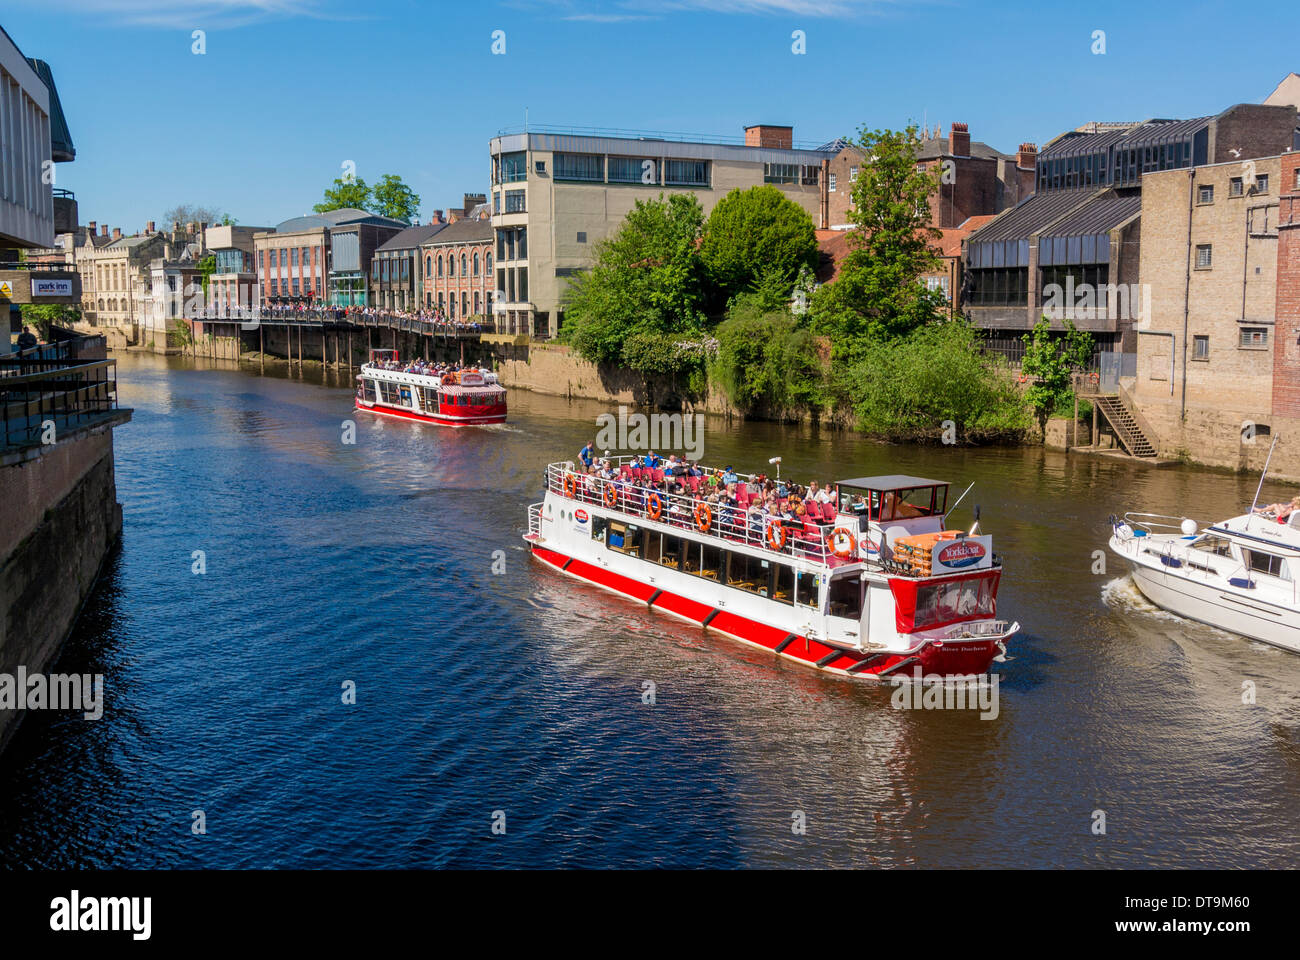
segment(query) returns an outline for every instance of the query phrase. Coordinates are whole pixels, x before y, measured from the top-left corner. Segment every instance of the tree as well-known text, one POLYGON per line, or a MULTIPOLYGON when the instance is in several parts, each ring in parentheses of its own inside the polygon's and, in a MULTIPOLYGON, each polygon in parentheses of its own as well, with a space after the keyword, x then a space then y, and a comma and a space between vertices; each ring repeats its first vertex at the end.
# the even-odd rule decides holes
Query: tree
POLYGON ((1022 338, 1027 347, 1021 364, 1021 371, 1031 382, 1023 397, 1035 414, 1041 432, 1045 435, 1047 421, 1071 394, 1073 372, 1087 368, 1093 353, 1093 338, 1089 333, 1077 330, 1068 318, 1063 321, 1065 332, 1063 336, 1051 333, 1051 320, 1043 315, 1031 331, 1022 338))
POLYGON ((666 342, 677 343, 701 338, 704 328, 702 268, 697 243, 703 221, 703 210, 694 195, 680 194, 665 198, 662 193, 658 200, 638 200, 617 232, 597 245, 595 264, 572 278, 567 292, 564 337, 584 359, 597 363, 622 363, 644 372, 674 356, 689 356, 674 349, 654 351, 640 334, 656 335, 666 342))
POLYGON ((373 190, 374 212, 410 223, 418 213, 420 205, 420 197, 396 175, 386 173, 373 190))
POLYGON ((718 351, 709 368, 710 376, 724 389, 732 403, 748 415, 779 417, 815 408, 820 402, 823 371, 814 336, 807 328, 801 326, 785 304, 773 307, 756 294, 743 294, 734 300, 727 317, 717 328, 718 351))
POLYGON ((216 208, 199 205, 180 204, 164 212, 160 221, 165 228, 174 223, 178 223, 183 227, 189 223, 206 223, 210 225, 219 223, 234 222, 227 213, 216 208))
POLYGON ((350 175, 345 178, 336 178, 333 182, 333 186, 326 188, 323 200, 313 206, 313 211, 319 213, 346 208, 367 209, 371 199, 371 190, 363 179, 350 175))
POLYGON ((734 189, 721 199, 705 223, 700 248, 701 257, 723 305, 761 280, 768 285, 785 285, 783 293, 787 298, 801 267, 816 267, 818 249, 813 221, 799 204, 788 198, 776 186, 764 185, 742 190, 734 189))
POLYGON ((913 124, 902 131, 861 129, 857 145, 865 155, 852 189, 850 252, 841 264, 839 278, 819 289, 810 306, 814 329, 833 337, 838 352, 854 353, 863 339, 887 339, 901 336, 940 318, 944 301, 941 293, 926 290, 920 278, 940 263, 934 244, 943 235, 931 225, 929 199, 937 188, 939 172, 918 171, 915 157, 921 141, 913 124))
POLYGON ((51 324, 69 327, 81 319, 80 309, 76 306, 63 304, 21 304, 20 310, 24 324, 33 326, 37 329, 40 339, 49 340, 51 324))

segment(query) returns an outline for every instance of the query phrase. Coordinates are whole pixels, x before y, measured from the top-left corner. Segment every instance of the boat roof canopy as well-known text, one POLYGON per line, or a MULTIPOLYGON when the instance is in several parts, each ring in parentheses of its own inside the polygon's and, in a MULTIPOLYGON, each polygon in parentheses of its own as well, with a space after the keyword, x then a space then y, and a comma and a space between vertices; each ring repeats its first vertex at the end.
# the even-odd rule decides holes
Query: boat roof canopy
POLYGON ((927 487, 946 486, 950 485, 948 481, 934 480, 905 475, 883 475, 872 477, 865 477, 838 481, 838 485, 877 491, 889 491, 927 487))

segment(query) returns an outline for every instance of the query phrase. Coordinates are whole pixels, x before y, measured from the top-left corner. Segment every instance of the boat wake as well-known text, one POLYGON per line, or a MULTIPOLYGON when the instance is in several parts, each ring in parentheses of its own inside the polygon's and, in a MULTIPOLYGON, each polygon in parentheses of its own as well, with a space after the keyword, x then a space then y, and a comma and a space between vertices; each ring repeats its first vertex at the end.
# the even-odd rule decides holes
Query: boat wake
POLYGON ((1171 622, 1186 622, 1184 619, 1151 603, 1136 586, 1131 575, 1127 574, 1106 582, 1101 589, 1102 600, 1110 608, 1125 613, 1138 613, 1156 619, 1171 622))

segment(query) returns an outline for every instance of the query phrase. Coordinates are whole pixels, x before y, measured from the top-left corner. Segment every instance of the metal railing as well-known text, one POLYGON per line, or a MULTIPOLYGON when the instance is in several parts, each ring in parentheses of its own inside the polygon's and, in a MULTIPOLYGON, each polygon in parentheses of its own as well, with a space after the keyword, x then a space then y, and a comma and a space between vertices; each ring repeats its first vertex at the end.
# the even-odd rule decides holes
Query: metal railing
MULTIPOLYGON (((716 538, 724 543, 739 543, 775 556, 794 557, 829 566, 868 558, 860 555, 861 519, 857 514, 841 514, 833 510, 831 518, 819 520, 792 520, 760 512, 747 506, 711 501, 695 493, 669 493, 665 488, 667 479, 649 480, 642 486, 631 470, 632 457, 618 457, 611 461, 620 471, 619 479, 609 480, 582 472, 570 464, 558 463, 547 465, 547 489, 569 499, 601 507, 630 520, 646 520, 716 538)), ((760 488, 751 477, 740 476, 745 495, 761 498, 760 488)), ((663 477, 662 470, 653 475, 663 477)))
POLYGON ((0 447, 19 447, 48 442, 51 436, 57 438, 61 428, 78 425, 93 416, 109 412, 117 408, 115 360, 100 360, 78 363, 65 360, 61 362, 38 361, 47 368, 32 372, 9 374, 0 379, 0 447))

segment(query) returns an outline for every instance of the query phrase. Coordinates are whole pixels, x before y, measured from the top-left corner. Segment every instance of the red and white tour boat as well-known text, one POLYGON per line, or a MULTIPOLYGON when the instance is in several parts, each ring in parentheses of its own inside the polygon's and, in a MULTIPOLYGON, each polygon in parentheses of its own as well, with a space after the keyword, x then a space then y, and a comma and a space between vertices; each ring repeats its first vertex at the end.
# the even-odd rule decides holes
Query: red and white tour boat
POLYGON ((394 350, 372 350, 370 361, 362 366, 357 378, 355 408, 389 416, 447 425, 476 425, 502 423, 506 420, 506 392, 493 372, 474 368, 440 373, 420 363, 401 365, 394 350))
POLYGON ((631 457, 612 460, 619 478, 610 480, 587 474, 571 462, 548 465, 545 500, 530 506, 527 540, 535 557, 565 574, 834 676, 880 679, 896 674, 953 677, 983 674, 1006 654, 1005 642, 1020 626, 997 618, 995 602, 1002 570, 988 537, 945 528, 949 483, 906 476, 882 476, 840 481, 830 503, 808 506, 808 516, 799 524, 747 510, 748 502, 759 495, 752 477, 739 476, 736 506, 707 501, 700 478, 681 478, 694 492, 671 494, 639 485, 642 479, 661 483, 663 471, 636 465, 631 457))

